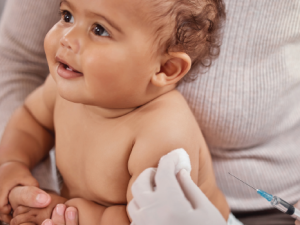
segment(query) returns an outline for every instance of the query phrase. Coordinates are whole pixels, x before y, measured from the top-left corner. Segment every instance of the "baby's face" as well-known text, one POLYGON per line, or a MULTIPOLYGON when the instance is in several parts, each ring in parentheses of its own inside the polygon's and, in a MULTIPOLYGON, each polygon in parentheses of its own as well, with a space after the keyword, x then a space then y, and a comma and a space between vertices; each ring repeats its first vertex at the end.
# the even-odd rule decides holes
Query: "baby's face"
POLYGON ((151 77, 160 70, 160 65, 161 58, 159 53, 154 48, 154 25, 149 24, 142 20, 147 9, 141 2, 149 0, 63 0, 60 7, 62 15, 61 20, 50 30, 45 39, 45 50, 51 74, 56 82, 61 96, 70 101, 86 104, 95 105, 107 108, 124 108, 135 107, 144 103, 151 77))

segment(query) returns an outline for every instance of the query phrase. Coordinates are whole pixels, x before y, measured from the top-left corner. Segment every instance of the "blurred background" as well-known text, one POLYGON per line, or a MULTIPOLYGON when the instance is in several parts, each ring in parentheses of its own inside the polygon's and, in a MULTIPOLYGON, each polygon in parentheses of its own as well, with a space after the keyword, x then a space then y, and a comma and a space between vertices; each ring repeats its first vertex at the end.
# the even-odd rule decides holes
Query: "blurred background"
POLYGON ((0 19, 1 21, 1 17, 2 13, 6 0, 0 0, 0 19))

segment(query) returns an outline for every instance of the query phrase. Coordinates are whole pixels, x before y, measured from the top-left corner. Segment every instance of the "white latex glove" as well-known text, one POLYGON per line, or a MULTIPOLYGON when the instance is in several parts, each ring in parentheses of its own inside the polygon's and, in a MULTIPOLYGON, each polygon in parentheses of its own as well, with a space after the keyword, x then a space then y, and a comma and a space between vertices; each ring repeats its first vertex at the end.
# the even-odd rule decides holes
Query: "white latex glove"
POLYGON ((178 173, 176 179, 175 168, 179 161, 178 154, 172 152, 163 157, 160 161, 157 171, 153 168, 149 168, 142 172, 133 185, 132 188, 133 199, 128 205, 128 212, 132 220, 131 225, 226 225, 226 222, 220 213, 212 204, 192 180, 188 172, 184 168, 178 173))

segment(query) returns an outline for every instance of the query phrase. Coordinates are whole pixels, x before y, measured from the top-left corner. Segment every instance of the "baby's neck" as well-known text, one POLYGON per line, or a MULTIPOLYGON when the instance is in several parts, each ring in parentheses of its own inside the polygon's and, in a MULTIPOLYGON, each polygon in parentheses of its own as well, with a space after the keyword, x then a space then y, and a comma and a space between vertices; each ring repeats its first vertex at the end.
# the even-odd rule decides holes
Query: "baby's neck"
POLYGON ((97 117, 99 117, 99 116, 103 118, 109 119, 116 118, 123 116, 131 112, 137 108, 115 109, 101 108, 101 107, 89 105, 83 105, 84 109, 93 115, 97 117))

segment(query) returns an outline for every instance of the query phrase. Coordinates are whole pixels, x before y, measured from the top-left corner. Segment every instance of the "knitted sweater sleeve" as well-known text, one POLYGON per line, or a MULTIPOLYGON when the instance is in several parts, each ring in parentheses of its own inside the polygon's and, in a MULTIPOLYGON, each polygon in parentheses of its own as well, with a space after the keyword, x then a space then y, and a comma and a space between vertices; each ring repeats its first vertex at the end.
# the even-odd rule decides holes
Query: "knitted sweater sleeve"
POLYGON ((21 105, 27 95, 43 82, 49 72, 43 46, 44 38, 48 31, 59 19, 59 0, 42 1, 38 0, 9 0, 6 4, 2 17, 0 27, 0 137, 2 136, 5 126, 14 110, 21 105))

